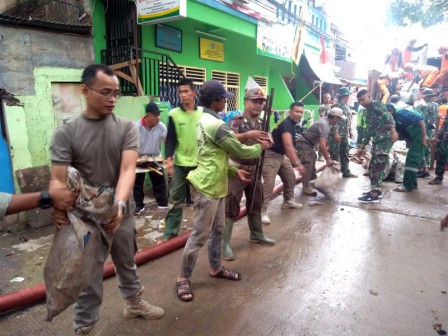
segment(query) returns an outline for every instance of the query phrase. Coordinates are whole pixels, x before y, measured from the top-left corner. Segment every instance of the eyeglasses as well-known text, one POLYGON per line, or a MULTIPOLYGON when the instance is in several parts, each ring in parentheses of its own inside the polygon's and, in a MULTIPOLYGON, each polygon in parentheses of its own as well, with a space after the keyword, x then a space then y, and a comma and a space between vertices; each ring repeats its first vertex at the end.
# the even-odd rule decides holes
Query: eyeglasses
POLYGON ((101 95, 105 98, 108 99, 112 97, 118 100, 123 94, 119 91, 112 91, 102 92, 95 89, 93 87, 87 86, 90 89, 96 92, 101 95))

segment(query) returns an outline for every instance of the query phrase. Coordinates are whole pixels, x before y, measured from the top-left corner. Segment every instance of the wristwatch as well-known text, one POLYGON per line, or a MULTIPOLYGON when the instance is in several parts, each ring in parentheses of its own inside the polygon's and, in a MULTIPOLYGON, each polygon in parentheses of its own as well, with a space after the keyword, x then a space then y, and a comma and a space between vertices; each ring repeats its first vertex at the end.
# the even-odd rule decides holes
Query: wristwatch
POLYGON ((122 208, 122 209, 123 212, 121 213, 126 214, 127 212, 127 206, 125 202, 121 200, 118 200, 117 202, 122 208))
POLYGON ((292 163, 292 167, 294 168, 300 166, 301 166, 301 161, 299 161, 295 163, 292 163))
POLYGON ((53 204, 53 200, 48 191, 42 191, 38 200, 37 204, 40 208, 45 209, 51 208, 53 204))

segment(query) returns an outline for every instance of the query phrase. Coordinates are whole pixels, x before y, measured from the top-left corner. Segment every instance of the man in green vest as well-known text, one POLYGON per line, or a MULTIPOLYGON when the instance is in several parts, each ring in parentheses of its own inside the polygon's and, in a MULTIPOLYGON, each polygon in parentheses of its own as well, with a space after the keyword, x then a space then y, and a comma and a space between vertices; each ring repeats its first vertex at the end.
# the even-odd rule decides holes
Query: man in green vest
POLYGON ((197 260, 199 250, 207 241, 210 266, 209 275, 212 277, 230 280, 242 280, 242 274, 229 270, 221 265, 221 244, 225 219, 225 199, 228 187, 227 177, 234 177, 246 182, 250 182, 249 177, 251 173, 242 169, 229 165, 229 155, 251 159, 258 158, 263 150, 271 146, 269 139, 252 146, 247 146, 241 143, 226 123, 219 119, 218 113, 224 109, 227 98, 233 98, 234 94, 227 92, 221 82, 214 80, 209 80, 204 83, 200 91, 200 102, 203 107, 203 114, 199 121, 196 133, 197 141, 197 168, 188 174, 188 178, 197 190, 194 212, 194 228, 185 246, 182 261, 181 271, 176 283, 177 297, 182 301, 193 301, 193 293, 190 287, 190 279, 197 260))
POLYGON ((196 130, 198 121, 202 114, 202 109, 198 108, 195 103, 196 92, 193 83, 192 79, 182 79, 178 85, 178 96, 181 101, 181 106, 177 108, 173 109, 169 112, 168 130, 165 148, 167 170, 172 179, 169 190, 169 210, 165 219, 165 227, 163 236, 163 240, 167 240, 177 236, 180 228, 185 200, 188 182, 186 178, 189 172, 197 167, 196 154, 196 130))

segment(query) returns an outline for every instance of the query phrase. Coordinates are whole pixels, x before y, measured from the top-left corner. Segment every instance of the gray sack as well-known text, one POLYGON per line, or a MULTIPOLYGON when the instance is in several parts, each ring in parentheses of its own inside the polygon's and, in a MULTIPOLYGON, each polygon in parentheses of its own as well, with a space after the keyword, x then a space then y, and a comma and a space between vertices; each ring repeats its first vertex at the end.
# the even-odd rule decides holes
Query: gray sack
POLYGON ((56 316, 76 301, 81 292, 87 288, 99 270, 103 270, 104 263, 109 254, 113 238, 112 234, 107 233, 101 226, 110 222, 118 214, 118 206, 114 199, 114 190, 103 185, 100 189, 84 186, 78 171, 72 167, 68 167, 67 189, 80 192, 79 196, 75 203, 73 211, 68 212, 69 225, 64 225, 55 233, 52 246, 44 270, 44 278, 46 286, 47 318, 50 322, 56 316))

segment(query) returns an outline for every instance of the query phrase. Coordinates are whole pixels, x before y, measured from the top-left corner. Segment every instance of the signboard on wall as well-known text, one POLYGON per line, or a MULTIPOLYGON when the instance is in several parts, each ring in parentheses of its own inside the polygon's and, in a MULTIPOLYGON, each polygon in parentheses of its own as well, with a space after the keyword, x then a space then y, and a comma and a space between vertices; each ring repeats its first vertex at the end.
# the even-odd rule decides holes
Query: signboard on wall
POLYGON ((219 42, 212 40, 200 37, 200 58, 203 59, 215 61, 220 62, 224 62, 224 44, 221 42, 219 42))
POLYGON ((147 25, 164 22, 184 18, 187 16, 186 0, 135 0, 137 9, 137 23, 147 25))
POLYGON ((157 24, 156 35, 156 47, 158 47, 178 52, 182 52, 182 30, 178 29, 162 24, 157 24))
POLYGON ((271 24, 263 21, 259 21, 257 27, 257 54, 263 55, 291 62, 291 59, 294 41, 291 37, 296 35, 296 28, 291 24, 286 25, 280 24, 271 24))

